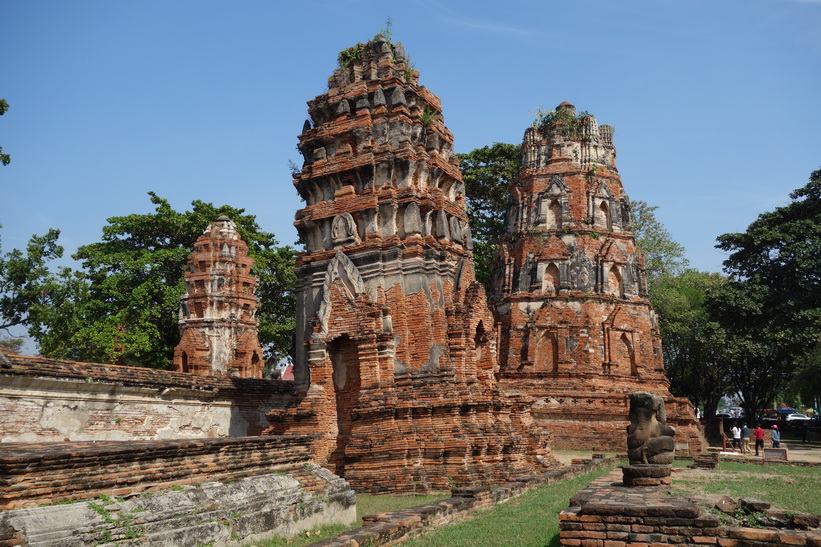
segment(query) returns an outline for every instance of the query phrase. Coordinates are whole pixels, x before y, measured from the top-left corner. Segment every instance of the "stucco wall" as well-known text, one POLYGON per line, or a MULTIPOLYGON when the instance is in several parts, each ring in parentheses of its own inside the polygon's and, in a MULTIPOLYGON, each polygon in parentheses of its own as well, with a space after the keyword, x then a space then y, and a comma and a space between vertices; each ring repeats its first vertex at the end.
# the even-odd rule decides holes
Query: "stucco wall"
POLYGON ((186 374, 132 367, 69 362, 10 355, 8 364, 0 365, 0 412, 4 417, 0 426, 0 442, 78 441, 89 440, 135 440, 232 437, 260 434, 267 425, 266 412, 285 404, 289 398, 292 384, 288 382, 231 378, 195 377, 186 374))

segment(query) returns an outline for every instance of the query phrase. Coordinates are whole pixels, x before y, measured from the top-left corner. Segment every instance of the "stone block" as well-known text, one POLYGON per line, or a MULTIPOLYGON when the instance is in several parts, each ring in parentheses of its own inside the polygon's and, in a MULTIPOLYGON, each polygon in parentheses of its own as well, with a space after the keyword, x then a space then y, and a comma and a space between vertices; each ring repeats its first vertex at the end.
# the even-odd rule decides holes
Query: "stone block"
POLYGON ((739 501, 739 505, 740 509, 748 513, 759 512, 764 512, 770 509, 771 505, 763 500, 756 498, 741 498, 739 501))

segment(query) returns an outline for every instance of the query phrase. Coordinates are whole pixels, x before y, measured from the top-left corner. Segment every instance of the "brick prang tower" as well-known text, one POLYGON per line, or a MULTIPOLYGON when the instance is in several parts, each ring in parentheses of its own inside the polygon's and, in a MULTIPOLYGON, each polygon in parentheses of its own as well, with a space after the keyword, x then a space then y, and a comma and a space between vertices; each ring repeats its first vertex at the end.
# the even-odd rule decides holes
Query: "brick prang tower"
POLYGON ((631 391, 646 391, 665 398, 669 423, 678 427, 677 441, 681 451, 701 452, 703 442, 692 405, 685 399, 672 398, 664 371, 659 330, 647 293, 644 259, 636 245, 631 224, 629 200, 616 168, 612 126, 598 125, 594 117, 585 113, 577 114, 574 105, 564 102, 539 125, 526 129, 522 149, 522 171, 510 188, 513 204, 508 217, 508 235, 502 240, 494 274, 493 300, 500 326, 500 385, 535 397, 534 418, 554 434, 553 448, 623 451, 631 391))
POLYGON ((234 222, 224 215, 215 220, 196 241, 188 260, 189 269, 184 273, 185 291, 181 299, 179 322, 181 339, 174 352, 173 370, 203 375, 261 378, 263 363, 256 316, 257 301, 254 291, 258 280, 250 272, 255 260, 247 255, 247 245, 242 239, 234 222))
POLYGON ((298 146, 305 164, 293 181, 306 206, 297 212, 295 225, 306 248, 298 260, 295 382, 303 388, 301 398, 292 408, 270 412, 271 432, 295 431, 318 434, 313 449, 318 460, 362 490, 412 492, 448 488, 452 480, 459 484, 499 482, 556 463, 547 453, 545 436, 534 432, 527 398, 502 396, 494 374, 498 370, 494 321, 481 286, 474 279, 470 240, 461 175, 453 149, 453 136, 443 123, 440 99, 418 83, 418 72, 414 71, 401 45, 379 37, 344 51, 326 92, 308 103, 311 121, 306 121, 298 146))

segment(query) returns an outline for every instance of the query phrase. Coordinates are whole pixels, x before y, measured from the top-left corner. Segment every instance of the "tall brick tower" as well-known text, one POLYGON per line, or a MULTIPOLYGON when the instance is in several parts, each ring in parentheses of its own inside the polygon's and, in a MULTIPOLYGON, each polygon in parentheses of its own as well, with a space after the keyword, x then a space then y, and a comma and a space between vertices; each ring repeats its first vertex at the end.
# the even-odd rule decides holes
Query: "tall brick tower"
POLYGON ((564 102, 538 125, 527 129, 524 136, 522 173, 511 186, 513 206, 508 218, 508 234, 501 244, 495 273, 493 300, 500 323, 500 385, 537 397, 533 417, 555 434, 553 447, 624 450, 630 391, 640 390, 658 394, 666 399, 670 424, 679 426, 679 449, 701 450, 701 441, 693 408, 686 399, 673 399, 664 372, 658 327, 647 294, 644 260, 633 238, 628 198, 616 168, 612 126, 598 125, 595 118, 585 113, 577 114, 574 105, 564 102))
POLYGON ((474 279, 462 179, 452 145, 454 139, 443 123, 440 100, 419 83, 402 46, 378 37, 340 53, 340 67, 328 81, 328 91, 308 103, 311 122, 306 122, 298 146, 305 164, 293 181, 306 206, 297 212, 295 224, 305 247, 298 264, 295 382, 304 388, 304 397, 294 409, 270 413, 271 431, 316 432, 315 456, 358 488, 370 491, 421 491, 447 488, 450 480, 462 483, 500 481, 554 462, 546 453, 545 439, 530 433, 531 420, 526 399, 502 397, 496 385, 496 337, 483 289, 474 279))
POLYGON ((186 289, 181 299, 180 318, 181 339, 174 352, 173 370, 202 375, 231 376, 262 378, 262 350, 259 343, 256 316, 257 301, 254 292, 257 281, 250 271, 255 260, 247 255, 247 245, 242 239, 235 224, 228 217, 220 216, 197 240, 188 261, 189 269, 184 275, 186 289))

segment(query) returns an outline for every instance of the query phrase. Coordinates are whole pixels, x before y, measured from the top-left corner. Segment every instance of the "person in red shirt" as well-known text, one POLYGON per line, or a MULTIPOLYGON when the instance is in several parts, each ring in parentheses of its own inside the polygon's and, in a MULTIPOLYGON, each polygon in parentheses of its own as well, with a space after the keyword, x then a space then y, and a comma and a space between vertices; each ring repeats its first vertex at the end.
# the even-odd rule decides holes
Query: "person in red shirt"
POLYGON ((754 431, 755 439, 755 446, 756 456, 759 456, 759 448, 761 448, 762 454, 763 457, 764 440, 765 432, 761 427, 759 423, 754 431))

